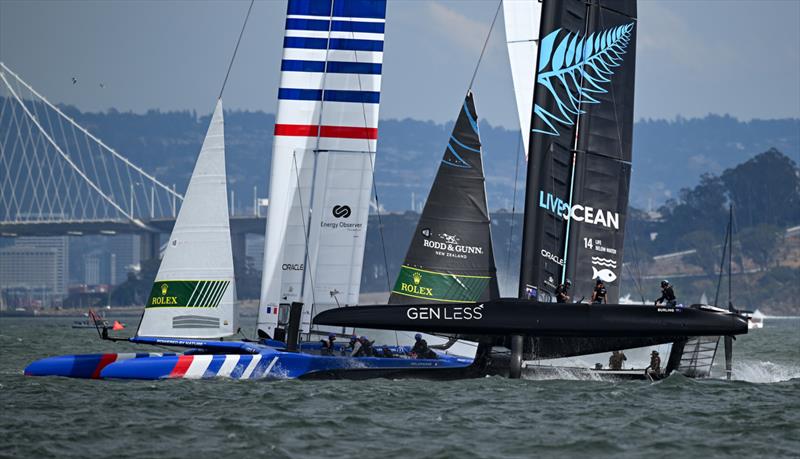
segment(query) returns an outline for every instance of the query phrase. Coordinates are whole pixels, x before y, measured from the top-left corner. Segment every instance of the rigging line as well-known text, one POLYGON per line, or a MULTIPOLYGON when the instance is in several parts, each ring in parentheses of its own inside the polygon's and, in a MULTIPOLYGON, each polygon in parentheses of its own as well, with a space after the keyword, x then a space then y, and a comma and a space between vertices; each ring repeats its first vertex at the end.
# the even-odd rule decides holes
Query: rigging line
MULTIPOLYGON (((389 276, 388 259, 386 253, 386 248, 382 220, 380 204, 375 176, 375 167, 373 159, 373 155, 372 146, 369 139, 365 139, 367 144, 367 150, 370 163, 370 169, 373 193, 375 197, 376 205, 376 213, 378 220, 378 227, 383 258, 387 291, 391 292, 391 286, 389 276)), ((364 128, 368 128, 368 123, 366 111, 366 103, 361 103, 364 128)), ((363 91, 361 76, 360 74, 357 79, 359 87, 359 91, 363 91)), ((356 63, 358 63, 358 51, 353 51, 356 63)), ((351 36, 355 38, 354 32, 351 32, 351 36)))
POLYGON ((506 269, 506 273, 510 273, 511 269, 510 265, 511 255, 511 247, 513 243, 513 234, 515 223, 515 219, 516 201, 518 181, 518 176, 520 157, 522 142, 522 132, 518 139, 517 154, 515 168, 514 184, 512 202, 511 218, 507 250, 506 269))
MULTIPOLYGON (((298 198, 300 209, 301 219, 303 226, 303 231, 306 247, 308 247, 308 234, 303 203, 302 197, 302 193, 299 170, 297 163, 296 152, 293 152, 293 161, 295 172, 298 194, 298 198)), ((306 249, 304 259, 304 267, 303 280, 305 280, 305 276, 307 272, 311 289, 312 301, 312 318, 313 316, 313 310, 315 302, 315 294, 313 276, 313 270, 308 269, 309 252, 306 249)), ((310 336, 310 324, 309 326, 309 338, 310 336)), ((301 295, 300 300, 304 299, 301 295)))
POLYGON ((233 65, 236 57, 239 46, 241 41, 251 12, 254 4, 255 0, 251 0, 251 2, 248 9, 239 35, 231 58, 227 70, 219 95, 218 99, 221 99, 233 65))
POLYGON ((502 5, 502 0, 498 1, 498 5, 485 40, 480 54, 473 73, 468 87, 468 91, 472 89, 477 73, 486 49, 498 16, 502 5))
POLYGON ((720 262, 718 281, 715 296, 714 302, 714 306, 718 306, 718 301, 723 275, 725 258, 729 243, 730 229, 731 221, 729 220, 726 226, 723 248, 722 256, 720 262))

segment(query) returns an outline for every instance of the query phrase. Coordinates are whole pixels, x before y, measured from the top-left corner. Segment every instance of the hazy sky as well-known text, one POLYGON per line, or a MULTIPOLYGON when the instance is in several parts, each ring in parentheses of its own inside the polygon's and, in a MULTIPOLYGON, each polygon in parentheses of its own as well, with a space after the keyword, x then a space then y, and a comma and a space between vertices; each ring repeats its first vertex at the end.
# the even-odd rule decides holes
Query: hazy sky
MULTIPOLYGON (((195 109, 202 115, 212 110, 249 1, 32 1, 0 0, 0 59, 52 101, 74 105, 83 110, 102 110, 112 107, 140 112, 150 109, 195 109)), ((665 118, 702 116, 708 113, 730 114, 741 119, 800 117, 800 1, 671 1, 639 0, 636 118, 665 118)), ((449 1, 389 0, 381 118, 430 119, 441 122, 455 118, 498 2, 494 1, 449 1)), ((275 111, 286 1, 256 1, 224 98, 226 107, 275 111)), ((475 86, 478 114, 492 123, 516 128, 517 122, 500 15, 475 86)))

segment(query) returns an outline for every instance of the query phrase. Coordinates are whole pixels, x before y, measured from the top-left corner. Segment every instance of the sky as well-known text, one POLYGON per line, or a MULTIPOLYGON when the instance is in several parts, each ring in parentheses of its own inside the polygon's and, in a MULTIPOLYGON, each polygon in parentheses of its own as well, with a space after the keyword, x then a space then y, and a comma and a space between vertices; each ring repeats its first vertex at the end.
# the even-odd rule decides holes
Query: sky
MULTIPOLYGON (((76 1, 0 0, 0 59, 52 102, 70 104, 88 112, 115 108, 121 111, 194 110, 203 115, 211 112, 250 1, 76 1)), ((635 118, 700 117, 709 113, 729 114, 740 119, 800 117, 800 0, 766 1, 728 0, 639 0, 635 118)), ((389 0, 380 118, 410 118, 443 122, 455 119, 498 3, 494 0, 439 1, 389 0)), ((275 112, 286 1, 258 0, 255 5, 224 94, 226 108, 275 112)), ((478 115, 493 124, 517 129, 516 111, 500 13, 474 87, 478 115)))

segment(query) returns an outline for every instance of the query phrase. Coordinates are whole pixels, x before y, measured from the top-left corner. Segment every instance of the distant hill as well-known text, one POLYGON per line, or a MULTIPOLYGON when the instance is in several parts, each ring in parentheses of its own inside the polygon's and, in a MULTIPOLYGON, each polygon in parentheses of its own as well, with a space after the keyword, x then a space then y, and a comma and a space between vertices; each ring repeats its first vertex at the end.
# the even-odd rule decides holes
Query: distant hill
MULTIPOLYGON (((696 184, 702 173, 718 173, 774 146, 792 159, 800 157, 800 119, 739 121, 729 116, 710 115, 700 119, 646 120, 636 123, 634 130, 634 159, 631 195, 631 205, 642 209, 656 208, 682 188, 696 184)), ((208 116, 199 117, 193 112, 168 112, 150 111, 144 114, 123 113, 113 110, 103 113, 83 113, 72 107, 61 107, 72 117, 130 159, 168 184, 175 183, 179 190, 184 190, 207 126, 208 116)), ((417 209, 426 196, 452 125, 407 119, 381 121, 376 166, 377 187, 381 203, 389 212, 411 209, 412 192, 417 203, 417 209)), ((266 197, 274 116, 261 112, 229 111, 225 113, 228 160, 229 187, 235 191, 238 213, 251 206, 255 186, 260 197, 266 197)), ((485 152, 485 163, 490 209, 511 209, 515 186, 515 170, 519 165, 516 195, 519 209, 525 177, 525 162, 520 151, 520 137, 518 131, 491 126, 486 121, 479 123, 485 152)))

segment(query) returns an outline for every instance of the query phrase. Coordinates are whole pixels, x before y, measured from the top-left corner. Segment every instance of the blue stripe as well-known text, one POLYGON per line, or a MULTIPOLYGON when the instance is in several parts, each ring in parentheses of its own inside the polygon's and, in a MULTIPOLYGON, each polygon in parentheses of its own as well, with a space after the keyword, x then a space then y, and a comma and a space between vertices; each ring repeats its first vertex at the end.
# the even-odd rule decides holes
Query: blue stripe
POLYGON ((285 100, 304 100, 319 101, 322 97, 322 90, 289 88, 280 88, 278 98, 285 100))
POLYGON ((333 31, 357 32, 366 33, 384 33, 385 29, 385 23, 373 23, 350 21, 340 21, 334 20, 331 29, 333 31))
POLYGON ((324 100, 327 101, 346 102, 367 103, 379 103, 380 97, 380 93, 371 91, 359 91, 337 90, 325 90, 324 95, 324 100))
MULTIPOLYGON (((324 90, 324 100, 334 102, 378 103, 380 99, 380 93, 371 91, 329 90, 324 90)), ((289 88, 280 88, 278 98, 286 100, 296 100, 319 101, 323 98, 323 90, 289 88)))
MULTIPOLYGON (((386 0, 335 0, 333 3, 333 16, 348 17, 359 17, 385 19, 386 7, 386 0)), ((331 0, 289 0, 287 14, 294 15, 303 15, 330 16, 331 12, 331 0)))
POLYGON ((375 40, 366 40, 350 39, 332 38, 330 41, 330 49, 345 50, 368 51, 383 51, 383 41, 375 40))
POLYGON ((216 377, 226 358, 226 355, 214 355, 210 363, 203 376, 203 378, 211 378, 216 377))
POLYGON ((376 63, 343 62, 331 61, 327 65, 327 71, 330 73, 341 73, 364 74, 373 74, 380 75, 382 70, 382 64, 376 63))
POLYGON ((466 101, 464 101, 463 106, 465 112, 467 116, 469 122, 473 129, 476 134, 479 134, 478 126, 477 124, 477 120, 472 116, 466 103, 466 101))
POLYGON ((252 355, 241 355, 240 359, 231 373, 230 377, 233 379, 237 379, 241 377, 244 371, 251 361, 253 357, 252 355))
POLYGON ((443 160, 444 163, 455 167, 464 168, 471 168, 471 166, 459 155, 456 152, 448 142, 447 148, 457 159, 457 160, 461 162, 461 164, 453 163, 449 161, 445 160, 443 160))
POLYGON ((328 31, 330 27, 330 20, 324 20, 300 19, 292 18, 287 18, 285 26, 286 30, 301 30, 324 31, 328 31))
POLYGON ((286 21, 286 30, 293 30, 328 31, 328 30, 349 32, 366 33, 384 33, 385 29, 385 23, 378 23, 351 21, 345 21, 335 20, 333 21, 325 20, 288 18, 286 21))
MULTIPOLYGON (((370 74, 380 75, 382 70, 382 64, 332 61, 327 63, 327 71, 330 73, 370 74)), ((314 72, 321 73, 325 71, 325 61, 283 60, 281 66, 281 71, 314 72)))
POLYGON ((283 48, 293 48, 316 49, 323 49, 323 50, 327 48, 327 39, 323 38, 290 37, 285 37, 283 48))
POLYGON ((451 136, 451 140, 461 147, 470 151, 478 153, 481 153, 481 151, 468 146, 464 144, 459 141, 453 136, 451 136))
POLYGON ((281 71, 313 72, 323 73, 325 69, 325 61, 315 61, 293 60, 282 60, 281 67, 281 71))

